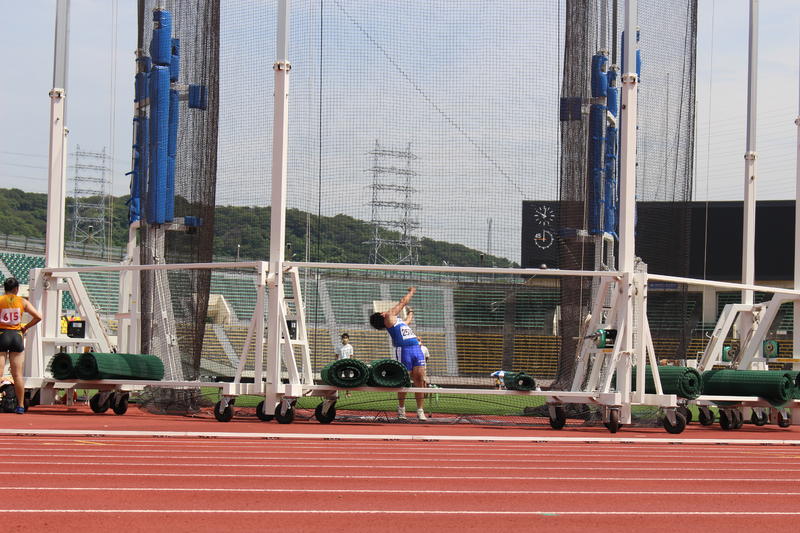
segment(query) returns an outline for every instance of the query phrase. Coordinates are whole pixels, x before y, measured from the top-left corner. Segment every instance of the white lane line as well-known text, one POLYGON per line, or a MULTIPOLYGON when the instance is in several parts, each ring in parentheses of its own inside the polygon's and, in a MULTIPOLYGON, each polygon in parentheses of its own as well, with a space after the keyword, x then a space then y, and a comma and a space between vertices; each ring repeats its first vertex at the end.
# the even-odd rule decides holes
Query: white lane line
POLYGON ((192 493, 211 492, 240 493, 335 493, 378 494, 438 494, 447 495, 452 494, 475 495, 538 495, 561 494, 602 495, 627 495, 688 496, 698 495, 716 496, 800 496, 800 492, 725 491, 642 491, 638 490, 622 491, 560 490, 445 490, 415 489, 354 489, 337 487, 328 489, 276 488, 225 488, 189 487, 185 488, 143 487, 50 487, 6 487, 0 486, 0 492, 35 491, 84 491, 117 492, 121 491, 170 492, 188 492, 192 493))
MULTIPOLYGON (((175 462, 159 463, 149 462, 148 457, 142 457, 143 462, 45 461, 14 461, 2 460, 2 464, 9 465, 79 466, 101 466, 166 467, 215 468, 246 468, 250 469, 261 468, 322 469, 332 469, 339 470, 343 469, 404 470, 491 470, 495 471, 502 470, 520 471, 525 470, 539 471, 546 470, 565 471, 586 470, 587 466, 520 466, 512 464, 502 466, 494 465, 487 466, 420 464, 413 465, 397 464, 380 465, 359 463, 347 464, 311 464, 307 462, 302 464, 291 464, 283 462, 254 464, 250 463, 189 463, 175 462)), ((628 471, 656 471, 669 470, 656 465, 643 467, 611 466, 600 466, 592 468, 593 470, 628 471)), ((728 467, 728 471, 741 472, 800 472, 800 468, 739 468, 734 464, 728 467)), ((704 471, 720 472, 720 468, 707 468, 690 465, 683 469, 697 472, 704 471)))
MULTIPOLYGON (((400 475, 337 475, 335 479, 372 480, 400 479, 419 480, 500 480, 523 481, 624 481, 707 482, 749 482, 794 483, 800 482, 800 478, 778 478, 774 477, 760 478, 723 478, 715 477, 711 478, 673 477, 649 477, 571 476, 567 477, 561 476, 448 476, 400 475)), ((201 473, 175 473, 117 472, 91 472, 85 471, 63 472, 41 471, 43 472, 13 470, 15 471, 0 471, 0 475, 31 476, 66 476, 147 477, 196 478, 228 478, 267 479, 271 480, 280 479, 320 479, 331 480, 331 474, 306 474, 270 472, 260 478, 251 473, 241 474, 201 473)))
MULTIPOLYGON (((356 514, 377 515, 459 515, 546 516, 550 517, 565 516, 675 516, 675 510, 655 511, 629 511, 614 509, 607 511, 590 511, 520 510, 508 511, 486 510, 395 510, 355 509, 349 510, 327 509, 85 509, 4 509, 0 508, 0 512, 9 514, 34 513, 54 513, 152 514, 314 514, 352 515, 356 514)), ((681 516, 800 516, 800 511, 699 511, 695 512, 680 510, 681 516)))
MULTIPOLYGON (((469 458, 452 458, 450 454, 442 457, 432 454, 421 457, 417 454, 405 454, 372 452, 369 457, 384 456, 402 458, 412 456, 419 466, 426 463, 499 463, 506 464, 508 468, 517 468, 520 463, 538 464, 556 461, 563 462, 567 460, 571 463, 584 464, 621 464, 654 463, 648 459, 655 458, 656 465, 687 465, 686 457, 679 460, 666 460, 661 456, 655 455, 645 458, 633 457, 626 459, 600 459, 582 458, 578 455, 571 457, 559 454, 548 455, 540 454, 528 454, 543 457, 538 459, 512 458, 487 458, 477 454, 469 454, 469 458), (513 465, 507 465, 511 460, 513 465)), ((83 454, 58 452, 54 450, 49 453, 31 453, 11 452, 1 454, 7 458, 33 457, 64 458, 119 458, 120 450, 115 448, 104 454, 83 454)), ((285 460, 287 456, 266 451, 264 455, 245 455, 239 454, 231 458, 232 453, 220 452, 216 455, 194 455, 190 459, 216 459, 221 456, 236 461, 285 460)), ((338 460, 342 457, 351 458, 356 454, 349 452, 332 453, 327 451, 323 453, 306 452, 309 462, 338 460)), ((787 459, 754 461, 736 459, 735 465, 786 465, 787 459)), ((728 456, 722 460, 717 456, 707 456, 715 459, 702 461, 705 466, 717 464, 730 468, 731 460, 728 456)), ((149 453, 141 459, 149 461, 153 459, 174 459, 174 454, 162 455, 149 453)), ((195 462, 178 463, 171 461, 168 465, 181 466, 194 466, 195 462)), ((51 463, 25 461, 24 464, 49 464, 51 463)), ((691 460, 696 462, 700 457, 692 454, 691 460)), ((112 464, 110 463, 69 463, 73 464, 112 464)), ((245 466, 234 462, 228 466, 245 466)), ((293 453, 294 459, 301 454, 293 453)), ((788 471, 785 467, 780 469, 780 471, 788 471)), ((133 463, 137 464, 156 464, 154 463, 133 463)), ((184 460, 188 454, 183 452, 184 460)))
MULTIPOLYGON (((116 438, 110 437, 101 442, 108 444, 123 444, 130 447, 155 447, 187 449, 191 447, 204 449, 211 448, 222 448, 226 450, 251 449, 263 449, 266 445, 273 449, 307 449, 312 450, 346 446, 350 449, 369 450, 386 448, 417 450, 422 446, 433 447, 440 450, 451 449, 470 449, 481 450, 481 453, 489 453, 493 450, 527 450, 545 448, 549 450, 581 450, 582 454, 602 451, 617 452, 623 450, 627 453, 640 451, 681 454, 691 450, 716 451, 715 457, 722 451, 727 455, 733 452, 781 455, 788 453, 799 453, 790 448, 778 449, 768 446, 758 448, 751 445, 737 446, 724 443, 720 446, 712 444, 691 445, 682 443, 678 448, 672 444, 636 445, 623 441, 624 447, 592 442, 582 442, 569 444, 536 442, 537 448, 532 448, 529 443, 497 443, 486 441, 465 444, 444 442, 399 442, 388 439, 384 442, 363 442, 341 441, 330 439, 323 443, 310 442, 296 443, 285 440, 263 439, 267 442, 181 438, 164 440, 158 439, 158 444, 152 444, 154 437, 144 439, 125 437, 116 438), (235 449, 232 444, 240 447, 235 449)), ((80 445, 75 441, 63 436, 38 437, 33 435, 25 435, 16 437, 0 437, 0 442, 25 443, 35 442, 44 445, 77 446, 84 450, 86 445, 80 445), (55 439, 64 439, 63 442, 54 442, 55 439)))
POLYGON ((604 437, 502 436, 422 435, 376 434, 258 433, 213 432, 149 431, 102 430, 98 429, 87 430, 7 429, 0 429, 0 434, 21 436, 28 435, 55 435, 88 437, 129 436, 186 437, 216 438, 265 439, 369 440, 418 441, 526 442, 531 443, 557 442, 562 443, 662 443, 705 444, 728 444, 787 445, 800 446, 800 438, 792 439, 718 439, 663 437, 604 437))

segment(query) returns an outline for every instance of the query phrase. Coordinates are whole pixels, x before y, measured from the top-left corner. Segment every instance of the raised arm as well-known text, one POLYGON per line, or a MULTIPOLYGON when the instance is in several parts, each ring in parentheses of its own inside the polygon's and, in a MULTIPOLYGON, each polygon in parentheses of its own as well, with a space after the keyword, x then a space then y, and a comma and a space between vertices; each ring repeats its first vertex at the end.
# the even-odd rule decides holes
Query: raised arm
POLYGON ((416 291, 416 287, 408 287, 408 293, 402 298, 391 308, 387 312, 385 316, 385 322, 387 327, 391 327, 395 324, 397 315, 401 312, 404 307, 407 306, 416 291))

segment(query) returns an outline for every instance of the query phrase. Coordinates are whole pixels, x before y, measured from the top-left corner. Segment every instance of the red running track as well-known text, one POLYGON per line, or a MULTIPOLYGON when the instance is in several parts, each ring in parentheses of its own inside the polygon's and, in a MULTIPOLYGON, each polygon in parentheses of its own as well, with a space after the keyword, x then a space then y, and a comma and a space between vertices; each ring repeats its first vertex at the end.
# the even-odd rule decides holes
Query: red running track
POLYGON ((794 527, 800 515, 800 448, 789 444, 800 444, 800 429, 749 426, 734 432, 691 425, 682 435, 670 436, 660 429, 625 428, 613 437, 603 428, 569 427, 559 432, 547 428, 420 424, 320 424, 308 421, 285 425, 238 418, 223 425, 207 415, 194 418, 149 415, 133 409, 125 416, 95 415, 85 407, 36 407, 23 416, 0 414, 0 444, 4 451, 0 470, 6 483, 0 484, 0 510, 5 530, 76 529, 142 531, 325 531, 398 531, 416 529, 463 532, 508 529, 543 531, 680 531, 727 532, 739 527, 755 531, 794 527), (214 438, 154 437, 160 432, 191 433, 214 438), (576 442, 540 442, 553 437, 571 438, 576 442), (121 431, 136 432, 136 436, 113 436, 121 431))
POLYGON ((5 530, 70 529, 144 531, 272 531, 399 531, 417 528, 439 531, 484 531, 506 529, 553 531, 731 531, 738 527, 758 531, 795 525, 800 514, 800 450, 791 446, 615 444, 409 442, 289 440, 0 436, 4 454, 0 469, 6 481, 0 489, 0 510, 5 530))

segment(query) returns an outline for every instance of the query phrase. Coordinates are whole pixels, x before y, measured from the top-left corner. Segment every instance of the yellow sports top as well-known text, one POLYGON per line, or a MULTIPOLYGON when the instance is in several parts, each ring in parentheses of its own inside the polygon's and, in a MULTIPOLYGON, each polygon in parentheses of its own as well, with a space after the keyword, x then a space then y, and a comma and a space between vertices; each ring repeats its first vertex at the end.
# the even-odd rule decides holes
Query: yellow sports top
POLYGON ((24 310, 24 300, 19 296, 12 294, 5 294, 0 297, 0 329, 13 330, 21 330, 22 326, 22 321, 24 310))

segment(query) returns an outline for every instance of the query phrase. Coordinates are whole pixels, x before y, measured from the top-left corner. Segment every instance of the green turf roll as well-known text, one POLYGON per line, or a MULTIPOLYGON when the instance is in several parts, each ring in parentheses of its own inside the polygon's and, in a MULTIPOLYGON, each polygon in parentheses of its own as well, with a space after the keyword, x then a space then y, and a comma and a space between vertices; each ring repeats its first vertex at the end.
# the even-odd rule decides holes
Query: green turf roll
POLYGON ((756 396, 760 397, 775 405, 782 405, 794 397, 796 387, 795 383, 796 377, 790 371, 755 371, 720 369, 703 372, 703 393, 709 395, 756 396))
POLYGON ((511 390, 531 391, 535 389, 536 385, 535 381, 533 377, 523 372, 507 372, 503 374, 503 383, 506 389, 511 390))
POLYGON ((370 373, 370 369, 366 364, 359 360, 351 358, 345 358, 333 362, 325 366, 321 372, 321 379, 327 384, 338 387, 345 388, 351 388, 363 386, 367 383, 370 373))
POLYGON ((53 358, 51 364, 51 369, 54 379, 77 379, 76 367, 78 360, 82 354, 78 353, 58 353, 53 358))
POLYGON ((164 369, 163 362, 156 356, 144 354, 93 353, 83 353, 78 360, 76 367, 77 377, 84 380, 113 379, 162 380, 164 375, 164 369))
POLYGON ((374 361, 370 365, 370 371, 368 385, 379 387, 391 387, 395 388, 412 386, 409 374, 407 370, 403 364, 393 359, 383 359, 374 361))
MULTIPOLYGON (((674 366, 658 366, 658 369, 662 387, 664 394, 674 394, 680 397, 688 399, 694 399, 701 395, 703 391, 703 381, 699 372, 694 368, 674 366)), ((645 392, 651 394, 655 394, 656 390, 651 367, 647 365, 645 375, 645 392)))

